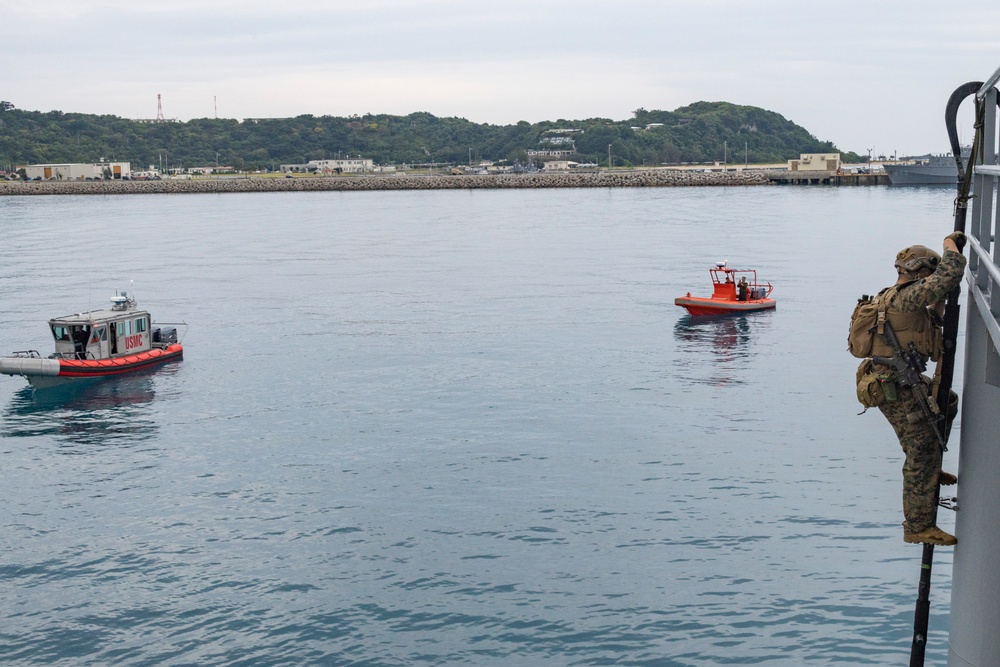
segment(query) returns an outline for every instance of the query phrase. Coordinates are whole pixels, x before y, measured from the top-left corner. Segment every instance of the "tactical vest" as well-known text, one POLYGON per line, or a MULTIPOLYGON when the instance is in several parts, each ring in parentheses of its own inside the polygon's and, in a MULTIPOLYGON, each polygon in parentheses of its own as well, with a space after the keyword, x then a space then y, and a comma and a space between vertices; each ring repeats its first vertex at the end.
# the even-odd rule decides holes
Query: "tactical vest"
POLYGON ((929 309, 923 308, 913 312, 902 312, 892 307, 891 303, 900 289, 912 284, 911 282, 883 289, 876 297, 859 300, 852 315, 848 349, 854 356, 863 358, 875 356, 892 357, 895 350, 883 339, 884 322, 888 321, 898 337, 901 347, 906 349, 912 341, 919 353, 934 361, 938 360, 942 352, 941 329, 935 322, 929 309))

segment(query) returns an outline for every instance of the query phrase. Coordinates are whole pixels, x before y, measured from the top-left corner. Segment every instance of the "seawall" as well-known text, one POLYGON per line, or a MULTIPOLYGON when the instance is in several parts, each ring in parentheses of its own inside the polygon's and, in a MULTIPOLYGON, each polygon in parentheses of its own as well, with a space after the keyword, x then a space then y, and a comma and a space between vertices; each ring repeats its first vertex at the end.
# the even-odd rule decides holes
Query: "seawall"
POLYGON ((345 191, 455 189, 583 188, 762 185, 769 185, 767 174, 760 172, 706 172, 661 170, 544 174, 461 175, 379 175, 281 178, 266 177, 194 179, 168 179, 156 181, 0 181, 0 195, 79 195, 262 192, 345 191))

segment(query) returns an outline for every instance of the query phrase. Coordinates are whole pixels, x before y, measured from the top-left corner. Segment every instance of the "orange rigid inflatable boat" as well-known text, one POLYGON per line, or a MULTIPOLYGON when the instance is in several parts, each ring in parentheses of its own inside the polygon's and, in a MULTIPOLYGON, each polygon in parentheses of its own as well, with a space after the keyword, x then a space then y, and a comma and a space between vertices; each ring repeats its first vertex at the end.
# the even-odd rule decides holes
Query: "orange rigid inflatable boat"
POLYGON ((171 344, 164 348, 158 348, 132 355, 110 359, 91 360, 59 359, 59 368, 58 377, 96 377, 121 374, 160 363, 182 358, 184 350, 180 344, 171 344))
POLYGON ((727 266, 727 262, 719 262, 710 270, 713 286, 713 294, 709 297, 692 296, 689 291, 686 296, 675 298, 675 305, 686 308, 690 314, 696 316, 717 315, 774 309, 777 303, 769 297, 774 287, 769 283, 759 283, 754 269, 732 269, 727 266))
MULTIPOLYGON (((49 328, 55 343, 55 352, 45 358, 36 350, 18 351, 0 359, 0 374, 25 377, 34 387, 50 387, 74 381, 115 376, 182 359, 183 349, 175 327, 154 323, 147 311, 138 309, 134 298, 124 293, 113 297, 111 308, 70 315, 49 320, 49 328)), ((186 328, 186 323, 176 323, 186 328)))

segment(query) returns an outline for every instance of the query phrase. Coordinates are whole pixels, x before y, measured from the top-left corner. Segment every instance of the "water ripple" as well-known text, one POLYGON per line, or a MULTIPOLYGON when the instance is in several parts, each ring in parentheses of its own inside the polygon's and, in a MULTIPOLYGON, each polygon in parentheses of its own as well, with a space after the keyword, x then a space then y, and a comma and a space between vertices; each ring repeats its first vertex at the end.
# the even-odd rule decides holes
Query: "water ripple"
MULTIPOLYGON (((627 665, 646 666, 904 664, 910 643, 921 550, 901 542, 899 447, 873 415, 860 416, 852 393, 853 361, 844 351, 845 315, 907 238, 936 239, 952 208, 948 195, 867 188, 677 188, 627 191, 315 193, 280 195, 0 198, 0 322, 5 349, 35 349, 47 339, 46 319, 103 300, 134 277, 140 302, 161 316, 189 321, 184 361, 139 376, 56 394, 31 392, 20 378, 0 377, 0 479, 5 493, 0 540, 0 662, 15 665, 359 665, 627 665), (706 268, 724 257, 750 263, 776 285, 777 311, 717 319, 690 318, 672 303, 675 296, 706 287, 706 268), (78 251, 78 238, 102 238, 89 249, 87 282, 73 263, 52 261, 78 251), (824 257, 850 257, 854 270, 832 276, 815 268, 824 257)), ((935 567, 928 663, 946 660, 951 554, 943 550, 935 567)))

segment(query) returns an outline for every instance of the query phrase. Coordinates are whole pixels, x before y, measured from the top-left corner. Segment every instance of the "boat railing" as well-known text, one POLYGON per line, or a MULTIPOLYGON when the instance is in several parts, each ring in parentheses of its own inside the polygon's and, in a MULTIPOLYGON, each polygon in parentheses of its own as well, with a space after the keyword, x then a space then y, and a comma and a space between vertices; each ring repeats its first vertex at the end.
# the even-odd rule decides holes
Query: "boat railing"
MULTIPOLYGON (((189 326, 187 323, 182 321, 182 322, 151 322, 151 328, 178 327, 184 327, 183 331, 177 338, 177 343, 183 343, 183 340, 187 333, 189 326)), ((157 346, 156 343, 161 343, 164 341, 153 341, 153 347, 157 346)), ((167 345, 163 345, 164 348, 167 345)))
MULTIPOLYGON (((961 545, 955 552, 952 565, 950 628, 947 651, 949 666, 985 664, 1000 653, 1000 618, 996 613, 996 601, 1000 596, 1000 580, 995 575, 1000 565, 1000 517, 995 510, 1000 500, 1000 449, 996 446, 1000 423, 1000 256, 997 237, 1000 232, 1000 193, 1000 147, 996 138, 1000 121, 1000 95, 994 85, 1000 80, 1000 67, 976 92, 977 152, 971 158, 973 172, 968 192, 964 180, 967 163, 957 160, 960 199, 955 202, 968 207, 966 219, 956 210, 956 229, 964 224, 969 246, 964 310, 965 316, 964 350, 958 349, 955 356, 964 357, 958 436, 960 440, 957 469, 963 477, 960 484, 961 510, 956 514, 955 530, 961 545)), ((954 92, 954 113, 975 82, 969 82, 954 92)), ((927 629, 927 597, 920 595, 922 625, 915 632, 927 629)), ((958 121, 949 120, 949 135, 954 149, 958 145, 958 121)), ((930 564, 924 564, 921 570, 930 573, 930 564)))
POLYGON ((94 355, 92 351, 87 350, 82 358, 79 352, 55 352, 47 357, 51 359, 84 360, 96 360, 99 358, 94 355))
POLYGON ((995 209, 1000 202, 996 189, 1000 179, 997 144, 995 138, 1000 119, 997 100, 999 94, 993 86, 1000 77, 1000 68, 976 94, 977 99, 986 100, 986 113, 983 122, 985 139, 982 154, 973 157, 972 207, 967 226, 970 249, 968 267, 968 280, 972 305, 977 309, 984 322, 995 349, 1000 349, 1000 259, 995 242, 998 225, 995 209))
POLYGON ((40 353, 36 350, 25 350, 21 351, 16 351, 12 352, 10 356, 17 358, 41 358, 40 353))

